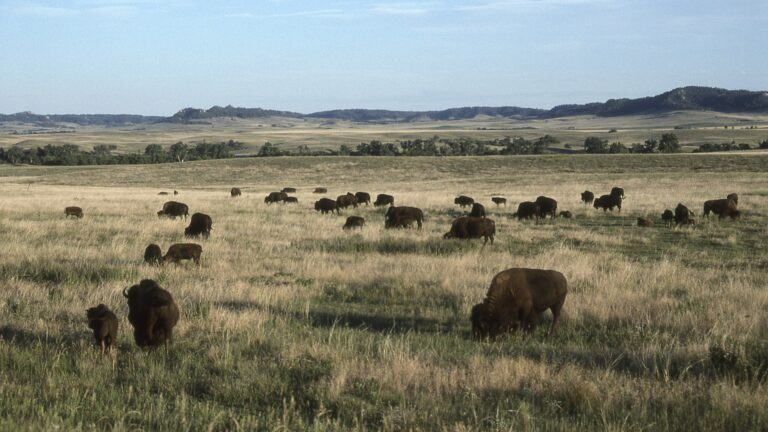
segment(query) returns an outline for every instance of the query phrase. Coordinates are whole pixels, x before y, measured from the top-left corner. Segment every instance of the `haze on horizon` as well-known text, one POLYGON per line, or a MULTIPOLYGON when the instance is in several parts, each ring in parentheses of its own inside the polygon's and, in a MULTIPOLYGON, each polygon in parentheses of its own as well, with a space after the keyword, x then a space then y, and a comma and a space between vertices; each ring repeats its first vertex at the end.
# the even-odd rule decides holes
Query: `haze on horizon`
POLYGON ((595 0, 342 1, 276 0, 207 2, 200 0, 1 0, 0 5, 0 38, 5 56, 0 69, 0 113, 31 111, 42 114, 117 113, 169 115, 184 107, 229 105, 307 112, 344 108, 423 110, 477 105, 549 108, 557 104, 602 101, 610 98, 651 96, 680 86, 697 85, 753 90, 768 90, 768 56, 764 56, 764 30, 768 21, 768 2, 737 0, 724 5, 719 1, 595 0))

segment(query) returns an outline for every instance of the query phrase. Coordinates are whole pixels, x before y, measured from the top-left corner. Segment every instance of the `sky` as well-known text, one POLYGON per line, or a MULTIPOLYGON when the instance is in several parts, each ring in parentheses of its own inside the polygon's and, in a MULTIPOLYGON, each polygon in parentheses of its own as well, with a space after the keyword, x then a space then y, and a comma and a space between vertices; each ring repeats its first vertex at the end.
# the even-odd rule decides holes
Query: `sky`
POLYGON ((464 106, 513 106, 548 108, 559 104, 604 101, 611 98, 650 96, 685 85, 703 85, 733 89, 768 90, 768 1, 764 0, 455 0, 413 1, 227 0, 0 0, 0 113, 124 113, 167 116, 185 107, 238 106, 308 112, 347 108, 433 110, 464 106))

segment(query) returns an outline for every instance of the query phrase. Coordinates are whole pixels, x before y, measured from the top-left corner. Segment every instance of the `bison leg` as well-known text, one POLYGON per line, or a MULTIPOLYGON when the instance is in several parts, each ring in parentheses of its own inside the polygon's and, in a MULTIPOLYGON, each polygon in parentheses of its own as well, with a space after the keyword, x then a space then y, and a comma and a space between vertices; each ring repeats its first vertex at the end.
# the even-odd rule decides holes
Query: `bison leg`
POLYGON ((559 321, 561 310, 564 303, 564 298, 563 300, 554 305, 550 308, 552 312, 553 316, 553 321, 548 333, 548 336, 554 334, 556 325, 559 321))
POLYGON ((418 219, 417 220, 418 230, 421 230, 422 228, 422 219, 420 218, 418 219))

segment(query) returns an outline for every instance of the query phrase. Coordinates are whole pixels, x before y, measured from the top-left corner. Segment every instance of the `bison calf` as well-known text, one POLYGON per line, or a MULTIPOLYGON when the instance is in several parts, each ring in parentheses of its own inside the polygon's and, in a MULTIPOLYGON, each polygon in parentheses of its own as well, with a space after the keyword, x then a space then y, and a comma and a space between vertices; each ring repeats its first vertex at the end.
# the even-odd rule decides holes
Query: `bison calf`
POLYGON ((88 321, 88 327, 93 330, 95 340, 102 353, 109 351, 117 339, 118 333, 118 320, 115 314, 104 304, 99 304, 98 306, 87 309, 86 313, 88 321))
POLYGON ((592 204, 595 198, 595 196, 593 192, 587 190, 581 193, 581 197, 582 203, 583 201, 585 205, 592 204))
POLYGON ((512 268, 498 273, 493 279, 483 302, 475 305, 471 312, 472 331, 474 336, 479 338, 494 337, 504 332, 517 328, 519 322, 525 331, 530 332, 534 331, 542 314, 549 308, 552 312, 554 318, 548 334, 555 330, 567 293, 567 282, 562 273, 552 270, 548 270, 521 268, 512 268))
POLYGON ((693 213, 684 205, 679 202, 675 209, 674 214, 674 220, 677 226, 690 224, 692 225, 696 223, 692 217, 693 213))
POLYGON ((392 195, 384 194, 378 194, 376 199, 374 203, 375 208, 376 207, 388 205, 393 206, 394 204, 394 198, 392 195))
POLYGON ((363 217, 357 216, 349 216, 346 220, 345 225, 344 223, 343 229, 347 230, 355 228, 359 228, 362 229, 365 223, 365 219, 363 217))
POLYGON ((573 216, 572 212, 565 210, 567 211, 561 211, 559 214, 559 216, 566 219, 570 219, 574 217, 573 216))
POLYGON ((661 218, 665 225, 671 226, 673 224, 674 220, 674 214, 672 210, 668 209, 667 209, 662 213, 661 218))
POLYGON ((71 216, 77 218, 82 218, 83 216, 83 212, 82 208, 74 206, 70 206, 65 208, 65 217, 69 217, 71 216))
POLYGON ((506 206, 507 201, 506 198, 500 197, 492 197, 491 200, 494 203, 498 206, 502 204, 506 207, 506 206))
POLYGON ((134 337, 136 344, 140 347, 154 347, 166 345, 171 342, 173 327, 177 324, 179 317, 179 310, 171 294, 160 286, 153 280, 145 279, 139 283, 123 290, 123 295, 127 298, 129 310, 128 319, 134 329, 134 337))
POLYGON ((653 222, 649 219, 641 217, 638 217, 637 220, 637 226, 640 227, 651 227, 653 224, 653 222))
POLYGON ((202 252, 202 248, 200 245, 192 243, 180 243, 171 245, 163 258, 163 262, 164 264, 169 262, 178 263, 183 260, 192 260, 196 265, 200 265, 200 259, 202 252))

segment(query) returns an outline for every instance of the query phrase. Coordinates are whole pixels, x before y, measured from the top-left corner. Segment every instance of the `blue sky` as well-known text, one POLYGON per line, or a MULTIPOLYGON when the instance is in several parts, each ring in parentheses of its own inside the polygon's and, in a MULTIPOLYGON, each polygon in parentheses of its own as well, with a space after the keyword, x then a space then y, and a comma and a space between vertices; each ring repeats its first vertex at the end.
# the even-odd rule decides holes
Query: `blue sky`
POLYGON ((509 105, 544 108, 560 104, 652 95, 683 85, 706 85, 733 89, 768 90, 768 1, 650 0, 436 0, 432 1, 168 0, 0 0, 0 114, 29 110, 39 113, 128 113, 169 115, 186 106, 206 108, 226 104, 307 112, 338 108, 431 109, 479 105, 509 105))

